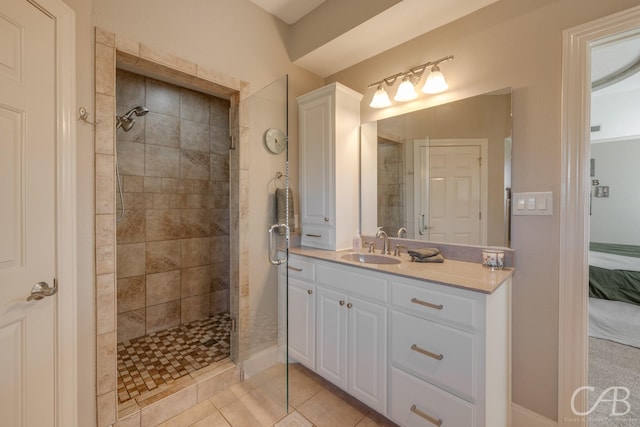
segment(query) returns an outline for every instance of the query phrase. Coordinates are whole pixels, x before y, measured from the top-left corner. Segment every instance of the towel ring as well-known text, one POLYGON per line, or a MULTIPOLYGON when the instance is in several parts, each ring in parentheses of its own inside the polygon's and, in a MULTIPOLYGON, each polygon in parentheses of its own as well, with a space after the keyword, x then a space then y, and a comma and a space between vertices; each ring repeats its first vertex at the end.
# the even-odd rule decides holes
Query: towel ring
POLYGON ((275 175, 268 183, 268 187, 273 182, 275 188, 277 189, 279 184, 282 186, 279 188, 286 188, 286 184, 283 179, 284 176, 279 170, 275 175))

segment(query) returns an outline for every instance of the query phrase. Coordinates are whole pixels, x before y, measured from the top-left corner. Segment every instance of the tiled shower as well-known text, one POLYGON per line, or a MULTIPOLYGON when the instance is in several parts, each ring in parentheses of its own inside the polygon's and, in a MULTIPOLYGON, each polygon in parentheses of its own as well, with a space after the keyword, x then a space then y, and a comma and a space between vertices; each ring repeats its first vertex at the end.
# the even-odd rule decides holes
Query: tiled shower
POLYGON ((146 107, 149 111, 145 116, 136 117, 136 124, 127 132, 119 128, 116 135, 117 159, 123 198, 116 192, 117 217, 121 215, 123 201, 125 214, 116 226, 117 256, 117 341, 121 342, 229 311, 230 258, 229 251, 229 101, 119 69, 116 75, 116 110, 119 116, 137 105, 146 107))
POLYGON ((405 216, 405 207, 406 203, 405 198, 404 167, 405 161, 404 148, 404 144, 392 142, 379 141, 378 146, 378 208, 378 225, 383 227, 385 231, 394 233, 401 227, 407 226, 405 216))

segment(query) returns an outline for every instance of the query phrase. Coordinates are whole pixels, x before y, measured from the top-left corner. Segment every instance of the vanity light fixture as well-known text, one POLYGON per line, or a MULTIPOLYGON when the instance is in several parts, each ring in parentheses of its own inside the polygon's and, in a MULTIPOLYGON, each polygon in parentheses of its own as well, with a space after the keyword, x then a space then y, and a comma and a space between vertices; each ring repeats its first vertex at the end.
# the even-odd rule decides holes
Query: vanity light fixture
POLYGON ((378 86, 376 91, 370 104, 371 108, 385 108, 392 105, 387 92, 382 86, 381 82, 378 86))
POLYGON ((452 55, 414 67, 405 72, 398 73, 371 84, 367 87, 376 87, 376 91, 370 104, 371 108, 385 108, 392 104, 386 91, 383 84, 391 88, 398 78, 402 77, 402 80, 393 99, 399 102, 406 102, 417 98, 417 94, 415 86, 419 81, 427 68, 431 68, 428 76, 422 89, 422 93, 433 94, 442 92, 449 87, 439 67, 440 63, 449 61, 454 59, 452 55))

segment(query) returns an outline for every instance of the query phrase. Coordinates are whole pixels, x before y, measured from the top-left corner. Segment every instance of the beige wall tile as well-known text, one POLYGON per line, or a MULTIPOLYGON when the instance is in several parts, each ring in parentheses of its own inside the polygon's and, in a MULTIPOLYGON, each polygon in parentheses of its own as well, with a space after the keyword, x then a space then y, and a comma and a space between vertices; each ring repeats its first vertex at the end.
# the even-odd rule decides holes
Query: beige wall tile
MULTIPOLYGON (((117 68, 116 73, 116 101, 118 105, 121 105, 128 110, 136 106, 145 106, 146 100, 145 91, 146 93, 145 81, 145 77, 139 74, 117 68)), ((120 113, 121 115, 124 111, 120 113)))
POLYGON ((164 210, 147 210, 146 214, 147 218, 146 223, 147 241, 174 239, 181 237, 181 230, 180 226, 181 220, 181 212, 177 209, 166 209, 164 210))
POLYGON ((145 304, 145 297, 146 293, 145 288, 145 276, 138 276, 134 277, 117 279, 117 313, 123 313, 138 309, 144 308, 145 304))
POLYGON ((148 242, 146 245, 146 274, 156 273, 180 269, 182 265, 181 260, 181 242, 178 240, 166 240, 162 241, 158 241, 148 242))
POLYGON ((144 157, 145 155, 144 144, 136 142, 131 142, 123 141, 118 136, 117 141, 118 167, 121 175, 135 175, 144 176, 144 157))
POLYGON ((209 210, 203 209, 180 209, 181 227, 181 236, 185 238, 202 237, 208 236, 210 233, 210 215, 209 210))
POLYGON ((210 99, 213 97, 189 89, 181 88, 180 93, 180 118, 209 125, 210 105, 210 99))
POLYGON ((108 427, 116 422, 116 395, 114 390, 101 395, 98 395, 97 400, 97 427, 108 427))
POLYGON ((230 236, 211 236, 211 263, 226 262, 229 258, 229 248, 230 236))
POLYGON ((100 275, 115 272, 115 255, 114 246, 105 246, 103 247, 96 248, 96 275, 100 275))
POLYGON ((121 342, 145 335, 146 327, 146 311, 144 307, 140 309, 117 314, 117 341, 121 342))
POLYGON ((115 35, 115 45, 117 50, 137 57, 140 55, 140 48, 139 43, 127 39, 119 35, 115 35))
POLYGON ((97 43, 113 47, 115 46, 115 35, 112 33, 97 27, 95 29, 95 43, 97 43))
POLYGON ((210 154, 207 152, 182 149, 180 159, 180 177, 186 179, 209 180, 210 164, 210 154))
POLYGON ((230 308, 229 290, 222 290, 218 291, 211 292, 211 310, 212 314, 218 314, 222 313, 229 312, 230 308))
POLYGON ((122 278, 145 275, 145 243, 130 243, 128 244, 121 244, 117 245, 117 277, 122 278))
POLYGON ((178 117, 180 116, 180 91, 178 87, 174 85, 153 79, 146 79, 146 105, 149 110, 155 113, 169 116, 178 117))
POLYGON ((145 176, 167 177, 176 178, 180 177, 180 150, 176 148, 172 148, 150 145, 145 145, 145 176))
POLYGON ((95 229, 96 247, 102 247, 106 246, 113 245, 114 236, 115 228, 115 215, 111 214, 100 214, 95 216, 95 229))
POLYGON ((149 307, 146 310, 146 333, 154 332, 178 325, 180 322, 180 300, 176 300, 170 302, 149 307))
POLYGON ((132 176, 122 175, 122 181, 123 191, 128 193, 129 192, 144 192, 144 176, 132 176))
POLYGON ((113 178, 115 169, 114 168, 114 156, 111 154, 95 154, 95 176, 108 177, 113 178))
POLYGON ((230 288, 230 264, 228 261, 224 261, 211 264, 211 290, 214 291, 228 289, 230 288))
POLYGON ((115 331, 115 311, 116 297, 115 274, 111 273, 109 274, 99 275, 96 279, 96 329, 98 334, 103 334, 115 331))
POLYGON ((144 242, 146 237, 146 215, 144 210, 134 210, 132 204, 128 206, 125 202, 125 212, 121 219, 117 224, 117 240, 118 244, 140 242, 144 242))
POLYGON ((202 238, 181 239, 181 265, 183 268, 201 266, 209 264, 210 260, 210 242, 208 237, 200 237, 202 238))
POLYGON ((163 192, 163 185, 162 185, 164 178, 158 177, 150 177, 146 176, 144 179, 144 189, 145 193, 159 193, 163 192))
POLYGON ((100 395, 116 389, 116 335, 114 331, 97 336, 96 353, 96 381, 97 393, 100 395))
POLYGON ((180 146, 182 149, 207 152, 210 152, 210 136, 209 132, 210 128, 208 124, 208 110, 207 112, 207 122, 201 122, 183 119, 180 122, 180 146))
POLYGON ((230 224, 229 209, 213 209, 211 212, 211 235, 214 236, 225 235, 229 235, 230 231, 230 224))
POLYGON ((146 279, 146 304, 148 307, 180 299, 180 286, 181 274, 180 270, 175 270, 161 273, 151 274, 147 274, 146 279))
MULTIPOLYGON (((152 194, 140 193, 127 193, 132 194, 133 202, 132 206, 134 210, 150 209, 153 207, 152 198, 152 194)), ((145 181, 149 177, 145 177, 145 181)), ((127 195, 125 193, 125 198, 127 195)))
POLYGON ((235 78, 218 72, 207 67, 201 66, 197 66, 197 76, 203 79, 226 87, 234 90, 239 91, 241 87, 241 81, 235 78))
POLYGON ((197 72, 197 66, 196 64, 168 53, 167 53, 141 43, 140 48, 140 57, 151 61, 163 65, 191 76, 196 76, 197 72))
POLYGON ((210 316, 211 312, 210 307, 210 294, 208 293, 202 295, 198 295, 191 297, 181 299, 181 323, 183 324, 197 320, 205 319, 210 316))
POLYGON ((146 143, 150 144, 176 148, 180 147, 180 125, 181 121, 178 117, 150 112, 146 117, 145 139, 146 143))
POLYGON ((114 97, 115 96, 101 93, 96 93, 95 97, 96 109, 95 138, 95 152, 102 154, 114 154, 115 135, 114 130, 115 102, 114 97))
POLYGON ((210 290, 210 282, 211 280, 210 265, 188 268, 182 270, 182 284, 181 297, 185 298, 197 295, 209 294, 210 290))
POLYGON ((212 153, 210 156, 210 179, 214 181, 228 181, 230 176, 229 173, 229 154, 220 154, 212 153))
POLYGON ((96 63, 101 65, 95 69, 95 84, 96 92, 108 95, 115 95, 115 51, 114 47, 99 43, 95 43, 95 57, 96 63))
POLYGON ((96 214, 113 214, 115 211, 115 192, 114 177, 102 176, 96 176, 95 188, 96 196, 95 202, 96 204, 96 214))

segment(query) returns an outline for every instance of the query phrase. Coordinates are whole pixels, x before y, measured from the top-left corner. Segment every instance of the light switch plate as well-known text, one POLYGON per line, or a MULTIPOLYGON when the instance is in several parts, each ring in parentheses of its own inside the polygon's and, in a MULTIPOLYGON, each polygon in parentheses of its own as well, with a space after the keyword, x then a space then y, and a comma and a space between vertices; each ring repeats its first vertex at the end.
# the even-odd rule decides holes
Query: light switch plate
POLYGON ((524 193, 513 193, 512 196, 515 203, 515 209, 511 210, 513 215, 553 215, 553 196, 552 192, 526 192, 524 193))

